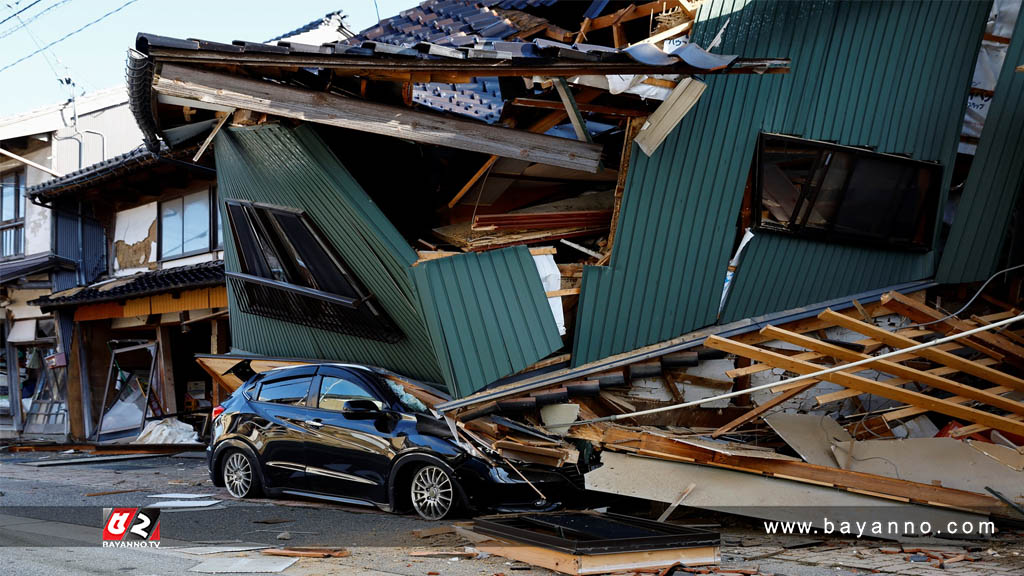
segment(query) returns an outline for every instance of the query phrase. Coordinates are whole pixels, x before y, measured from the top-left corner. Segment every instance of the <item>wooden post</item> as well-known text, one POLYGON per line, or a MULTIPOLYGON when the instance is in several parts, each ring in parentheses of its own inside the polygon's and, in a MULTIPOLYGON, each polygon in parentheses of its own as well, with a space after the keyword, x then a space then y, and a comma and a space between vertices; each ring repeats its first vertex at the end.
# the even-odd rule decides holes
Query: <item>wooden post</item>
MULTIPOLYGON (((229 328, 228 321, 223 319, 213 319, 211 322, 211 335, 210 354, 226 354, 229 350, 229 328)), ((221 386, 215 377, 212 382, 211 391, 211 401, 213 406, 217 406, 221 400, 221 386)))
POLYGON ((158 337, 159 373, 161 405, 165 413, 172 414, 178 412, 176 400, 172 347, 170 339, 170 326, 162 326, 157 329, 158 337))
POLYGON ((86 441, 86 433, 84 417, 84 408, 82 390, 84 383, 81 358, 81 343, 80 324, 75 322, 73 328, 73 335, 67 362, 66 375, 66 405, 69 424, 69 441, 86 441))

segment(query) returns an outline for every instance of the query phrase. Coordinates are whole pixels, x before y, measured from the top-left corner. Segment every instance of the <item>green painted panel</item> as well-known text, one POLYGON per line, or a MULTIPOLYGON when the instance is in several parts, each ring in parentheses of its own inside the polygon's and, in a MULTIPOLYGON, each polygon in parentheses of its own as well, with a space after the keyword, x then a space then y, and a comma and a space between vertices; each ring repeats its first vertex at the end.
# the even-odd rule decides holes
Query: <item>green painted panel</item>
POLYGON ((983 280, 995 272, 1006 239, 1014 207, 1024 186, 1024 73, 1014 71, 1016 67, 1024 64, 1024 28, 1018 20, 995 90, 977 149, 937 273, 937 280, 951 283, 983 280))
MULTIPOLYGON (((562 346, 535 264, 526 247, 520 247, 478 254, 462 254, 413 266, 418 256, 315 132, 304 125, 293 130, 275 125, 226 129, 218 135, 215 146, 220 197, 303 209, 318 225, 344 260, 406 336, 394 345, 239 312, 229 283, 229 300, 233 345, 241 351, 272 356, 314 358, 371 364, 421 379, 445 383, 454 397, 464 396, 536 362, 562 346)), ((239 271, 238 258, 231 234, 225 234, 226 270, 239 271)))
MULTIPOLYGON (((237 199, 302 209, 315 221, 349 266, 401 329, 405 337, 396 344, 388 344, 239 312, 230 289, 232 341, 235 347, 249 352, 275 356, 317 358, 373 364, 425 380, 442 381, 442 375, 425 325, 420 314, 415 292, 406 270, 416 259, 416 254, 317 135, 307 126, 291 129, 275 125, 223 130, 217 137, 215 148, 218 173, 218 188, 223 199, 237 199)), ((239 271, 237 253, 230 234, 225 234, 226 268, 230 271, 239 271)))
POLYGON ((431 333, 443 335, 433 343, 446 379, 457 383, 457 395, 463 396, 479 390, 483 385, 523 369, 561 347, 562 343, 537 270, 528 248, 520 246, 491 252, 461 254, 420 264, 411 270, 431 333))
MULTIPOLYGON (((719 52, 751 56, 789 56, 793 61, 791 74, 758 76, 708 76, 704 96, 650 158, 634 146, 611 260, 607 268, 587 267, 584 273, 572 362, 577 365, 668 339, 716 322, 726 268, 733 245, 741 200, 759 132, 775 132, 877 149, 951 165, 989 2, 815 2, 710 0, 699 11, 693 41, 706 46, 728 20, 719 52)), ((828 245, 761 234, 754 239, 736 277, 723 319, 735 319, 787 309, 856 292, 844 278, 852 278, 860 290, 931 276, 934 265, 934 254, 889 253, 851 246, 828 245), (794 265, 768 267, 766 257, 778 258, 783 248, 794 265)))

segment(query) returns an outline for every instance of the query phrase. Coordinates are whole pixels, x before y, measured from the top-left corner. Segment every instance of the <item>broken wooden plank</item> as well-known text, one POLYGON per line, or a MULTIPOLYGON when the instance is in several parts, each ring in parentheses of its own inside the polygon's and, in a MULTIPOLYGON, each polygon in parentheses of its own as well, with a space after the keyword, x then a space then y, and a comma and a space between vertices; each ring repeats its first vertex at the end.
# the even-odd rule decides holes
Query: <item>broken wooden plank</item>
MULTIPOLYGON (((993 383, 1020 391, 1024 391, 1024 380, 992 368, 935 348, 929 348, 916 351, 915 355, 958 369, 962 372, 987 380, 993 383)), ((919 345, 914 340, 900 336, 872 324, 868 324, 828 309, 820 313, 818 317, 875 339, 891 347, 903 349, 919 345)))
POLYGON ((546 297, 551 298, 569 296, 579 295, 582 289, 578 288, 570 288, 551 291, 546 292, 546 297))
POLYGON ((817 385, 820 381, 812 379, 806 382, 797 382, 798 386, 793 387, 786 390, 766 401, 744 414, 719 428, 712 433, 712 437, 716 438, 733 430, 751 421, 772 409, 782 404, 792 398, 810 389, 817 385))
MULTIPOLYGON (((881 301, 886 307, 894 310, 916 322, 921 323, 933 322, 932 326, 947 334, 951 334, 968 331, 975 327, 955 317, 945 318, 946 314, 927 306, 920 302, 897 292, 890 292, 882 296, 881 301)), ((964 340, 965 344, 991 356, 990 350, 994 350, 1005 355, 1007 361, 1012 363, 1019 368, 1024 368, 1024 348, 1016 344, 1009 339, 994 332, 980 332, 964 340)))
POLYGON ((203 142, 198 150, 192 159, 192 162, 198 162, 201 157, 224 125, 234 112, 234 109, 230 112, 216 112, 220 116, 218 121, 213 128, 210 133, 203 142))
POLYGON ((676 126, 686 114, 697 102, 707 85, 693 78, 683 78, 668 97, 655 111, 643 126, 634 141, 649 156, 653 154, 668 135, 676 126))
MULTIPOLYGON (((846 389, 820 395, 815 398, 819 406, 857 396, 861 395, 860 391, 846 389)), ((926 371, 927 373, 943 376, 958 374, 959 370, 945 366, 942 366, 926 371)), ((896 386, 903 386, 913 381, 911 380, 897 378, 886 380, 886 383, 896 386)), ((997 363, 996 359, 986 358, 975 362, 988 367, 997 363)), ((1010 390, 1008 388, 998 387, 986 389, 990 393, 997 394, 1001 394, 1010 390)), ((966 403, 972 400, 965 398, 960 402, 961 397, 948 398, 951 401, 957 401, 958 403, 966 403)), ((907 410, 913 410, 918 412, 903 417, 919 414, 925 412, 913 407, 908 407, 907 410)), ((891 413, 887 413, 885 416, 888 421, 891 413)))
MULTIPOLYGON (((974 388, 929 372, 917 370, 888 360, 878 360, 861 365, 890 375, 919 383, 978 401, 994 407, 1018 414, 1024 414, 1024 405, 1011 399, 994 394, 982 389, 974 388)), ((853 362, 864 360, 870 357, 824 341, 791 332, 772 326, 767 326, 761 330, 767 335, 816 352, 826 354, 842 361, 853 362)), ((896 387, 892 382, 886 381, 887 386, 896 387)))
MULTIPOLYGON (((843 372, 833 372, 819 376, 820 378, 843 386, 890 399, 921 407, 956 418, 987 425, 1000 430, 1017 434, 1024 434, 1024 423, 908 390, 843 372)), ((787 356, 713 335, 706 339, 705 346, 743 356, 800 374, 811 374, 821 371, 821 367, 810 363, 794 360, 787 356)))
POLYGON ((564 106, 569 119, 578 140, 587 143, 592 143, 593 140, 586 126, 586 122, 581 113, 578 107, 572 92, 565 78, 560 77, 552 79, 557 92, 564 106))
POLYGON ((338 95, 297 88, 173 64, 164 64, 154 82, 154 92, 211 103, 253 110, 273 115, 448 147, 597 173, 600 165, 602 146, 499 127, 381 104, 338 95))

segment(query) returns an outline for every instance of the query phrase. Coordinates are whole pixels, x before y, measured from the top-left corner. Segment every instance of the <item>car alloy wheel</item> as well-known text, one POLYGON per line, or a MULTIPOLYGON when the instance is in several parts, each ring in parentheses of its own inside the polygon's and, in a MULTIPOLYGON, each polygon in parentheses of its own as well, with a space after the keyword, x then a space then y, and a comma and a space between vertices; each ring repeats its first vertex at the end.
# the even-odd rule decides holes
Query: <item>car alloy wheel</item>
POLYGON ((429 465, 419 469, 415 474, 411 484, 411 495, 414 508, 421 517, 430 520, 438 520, 444 518, 452 510, 455 495, 454 484, 447 472, 437 466, 429 465))
POLYGON ((225 485, 231 495, 237 498, 246 498, 251 492, 253 481, 253 469, 246 455, 239 450, 228 455, 224 462, 223 469, 223 476, 225 485))

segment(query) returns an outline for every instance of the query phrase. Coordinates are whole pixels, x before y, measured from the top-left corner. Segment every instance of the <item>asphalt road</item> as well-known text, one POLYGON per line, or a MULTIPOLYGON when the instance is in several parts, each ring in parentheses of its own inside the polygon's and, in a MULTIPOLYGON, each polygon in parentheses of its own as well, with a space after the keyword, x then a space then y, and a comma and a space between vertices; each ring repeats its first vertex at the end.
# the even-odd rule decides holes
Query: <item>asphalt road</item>
MULTIPOLYGON (((396 575, 407 576, 552 576, 554 572, 513 563, 497 556, 461 560, 449 554, 466 551, 467 543, 452 533, 418 539, 411 531, 440 526, 414 517, 389 514, 372 509, 308 501, 258 499, 239 501, 210 484, 202 453, 108 462, 38 467, 29 464, 83 455, 0 453, 0 574, 52 576, 90 574, 118 575, 197 574, 210 562, 262 562, 268 559, 257 550, 205 553, 218 546, 324 546, 347 549, 352 555, 342 558, 298 560, 279 573, 289 576, 334 574, 344 576, 396 575), (161 548, 152 549, 117 549, 101 547, 103 507, 144 507, 160 500, 152 496, 168 493, 202 495, 219 503, 203 509, 161 511, 161 548), (434 552, 438 557, 420 557, 413 552, 434 552), (289 539, 278 539, 286 531, 289 539)), ((828 540, 793 547, 794 540, 767 536, 756 522, 723 516, 722 566, 773 575, 804 576, 882 573, 920 576, 932 567, 910 562, 909 555, 891 555, 892 542, 828 540)), ((1024 573, 1024 561, 1020 549, 1021 534, 1010 535, 972 547, 974 560, 941 573, 954 574, 1024 573)), ((681 508, 676 514, 701 513, 681 508)))

